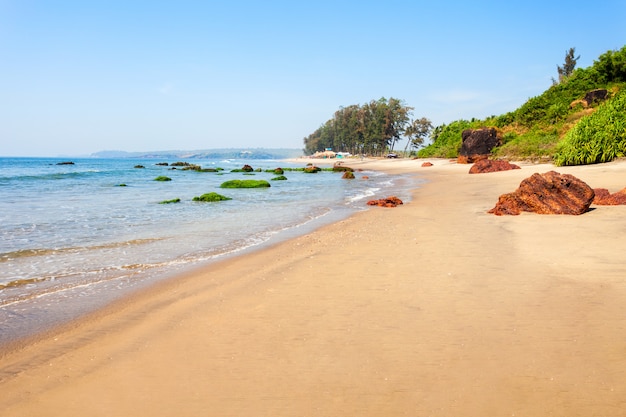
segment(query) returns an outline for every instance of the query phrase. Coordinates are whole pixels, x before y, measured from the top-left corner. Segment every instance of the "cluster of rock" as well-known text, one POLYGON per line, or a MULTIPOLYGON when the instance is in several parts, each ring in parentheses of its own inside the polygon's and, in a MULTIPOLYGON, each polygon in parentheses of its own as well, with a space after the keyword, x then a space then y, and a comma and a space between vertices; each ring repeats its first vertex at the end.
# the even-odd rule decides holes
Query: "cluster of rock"
POLYGON ((367 205, 373 206, 388 207, 395 207, 399 205, 403 204, 402 200, 397 197, 393 196, 376 200, 371 200, 367 202, 367 205))
POLYGON ((532 212, 540 214, 560 214, 579 215, 587 212, 594 199, 595 194, 593 189, 580 179, 568 174, 562 174, 552 171, 542 174, 536 173, 522 181, 515 192, 500 195, 496 206, 488 212, 497 215, 518 215, 522 212, 532 212))

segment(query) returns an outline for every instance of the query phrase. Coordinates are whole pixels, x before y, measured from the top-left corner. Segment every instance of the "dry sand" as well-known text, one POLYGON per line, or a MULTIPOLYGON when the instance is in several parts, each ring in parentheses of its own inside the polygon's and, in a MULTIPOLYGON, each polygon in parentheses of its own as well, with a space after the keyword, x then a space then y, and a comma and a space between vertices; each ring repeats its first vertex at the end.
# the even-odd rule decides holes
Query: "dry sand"
POLYGON ((521 170, 469 176, 469 167, 435 159, 433 168, 421 168, 421 161, 346 161, 350 166, 367 166, 392 172, 417 172, 430 180, 415 191, 412 202, 393 209, 376 207, 310 234, 244 256, 226 260, 155 287, 62 331, 0 357, 0 416, 246 416, 604 416, 626 416, 626 268, 625 259, 626 206, 599 207, 581 216, 545 216, 528 214, 501 218, 486 213, 503 193, 515 190, 523 178, 553 169, 578 176, 593 187, 604 187, 613 192, 626 187, 626 162, 556 169, 549 165, 523 165, 521 170))

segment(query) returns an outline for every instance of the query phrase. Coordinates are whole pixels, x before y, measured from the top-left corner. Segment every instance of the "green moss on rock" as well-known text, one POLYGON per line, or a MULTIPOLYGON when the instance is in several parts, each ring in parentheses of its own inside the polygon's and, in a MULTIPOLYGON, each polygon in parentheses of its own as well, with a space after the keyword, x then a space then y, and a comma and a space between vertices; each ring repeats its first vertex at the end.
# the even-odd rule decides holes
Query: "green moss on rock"
POLYGON ((271 178, 272 181, 287 180, 287 177, 286 177, 282 175, 278 176, 277 176, 273 178, 271 178))
POLYGON ((159 176, 154 179, 156 181, 171 181, 171 178, 170 178, 166 176, 159 176))
POLYGON ((181 201, 180 198, 175 198, 177 199, 167 200, 165 200, 158 203, 160 204, 164 204, 179 203, 181 201))
POLYGON ((225 182, 220 185, 220 188, 261 188, 270 187, 270 183, 265 180, 231 180, 225 182))
POLYGON ((214 192, 210 192, 202 195, 198 197, 194 197, 192 201, 209 202, 215 202, 220 201, 231 200, 231 198, 224 196, 214 192))

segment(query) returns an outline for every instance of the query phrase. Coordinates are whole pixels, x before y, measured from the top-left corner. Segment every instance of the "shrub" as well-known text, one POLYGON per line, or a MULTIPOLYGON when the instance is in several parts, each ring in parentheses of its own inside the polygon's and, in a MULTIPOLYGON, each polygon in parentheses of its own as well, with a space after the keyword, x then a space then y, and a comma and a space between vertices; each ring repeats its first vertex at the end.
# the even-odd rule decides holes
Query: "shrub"
POLYGON ((462 131, 471 127, 471 123, 466 120, 459 120, 450 123, 449 125, 445 125, 438 129, 436 133, 432 144, 418 151, 418 157, 433 157, 450 158, 457 157, 462 144, 462 131))
POLYGON ((581 119, 572 129, 567 132, 554 157, 554 162, 556 166, 569 165, 576 165, 609 162, 616 158, 626 156, 626 89, 612 99, 603 104, 592 114, 581 119))
POLYGON ((523 134, 519 134, 512 132, 503 135, 503 144, 494 150, 494 155, 499 157, 527 159, 536 159, 544 157, 551 157, 554 153, 559 140, 558 135, 553 131, 547 132, 536 129, 523 134))

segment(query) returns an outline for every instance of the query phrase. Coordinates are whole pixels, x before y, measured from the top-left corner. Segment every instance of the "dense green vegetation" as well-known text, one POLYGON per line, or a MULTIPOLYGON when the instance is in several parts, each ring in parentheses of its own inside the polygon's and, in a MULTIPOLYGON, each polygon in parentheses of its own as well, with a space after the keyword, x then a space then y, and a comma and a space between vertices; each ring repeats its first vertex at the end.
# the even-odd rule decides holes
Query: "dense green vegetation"
POLYGON ((415 146, 421 145, 420 139, 428 133, 427 129, 412 128, 427 123, 430 127, 430 122, 423 118, 414 122, 410 117, 413 108, 406 106, 401 100, 394 98, 387 99, 381 98, 362 105, 354 105, 343 107, 335 113, 333 117, 313 133, 304 139, 305 153, 310 154, 329 148, 353 154, 361 154, 380 155, 393 149, 396 143, 401 140, 403 135, 407 135, 407 127, 412 126, 408 131, 411 137, 411 143, 415 146))
POLYGON ((626 85, 626 46, 618 50, 605 52, 590 67, 575 69, 576 62, 575 49, 571 48, 566 54, 564 66, 558 66, 558 79, 543 94, 531 98, 516 110, 499 116, 492 116, 483 120, 458 120, 432 129, 427 119, 416 121, 410 119, 413 109, 397 99, 382 99, 362 105, 354 105, 342 108, 328 121, 312 134, 304 139, 306 153, 310 154, 329 148, 354 154, 381 155, 392 150, 398 141, 405 137, 411 149, 418 149, 428 135, 431 143, 417 152, 418 157, 433 157, 452 158, 457 157, 462 143, 461 135, 464 129, 472 128, 495 127, 502 139, 502 145, 493 151, 499 158, 540 160, 553 161, 557 164, 584 164, 610 161, 615 158, 626 156, 626 113, 624 93, 626 85), (608 94, 605 100, 588 103, 584 99, 586 94, 599 89, 606 89, 608 94))
POLYGON ((624 156, 623 143, 625 114, 621 92, 626 86, 626 46, 618 51, 609 51, 599 57, 590 68, 573 70, 573 48, 567 53, 565 66, 559 67, 559 82, 555 83, 542 94, 529 100, 516 110, 497 117, 493 116, 484 120, 458 121, 435 128, 431 136, 433 143, 417 152, 420 157, 456 157, 461 146, 461 131, 466 128, 495 127, 503 138, 503 145, 494 151, 496 156, 507 158, 554 160, 555 164, 579 164, 609 161, 616 157, 624 156), (606 89, 610 92, 607 101, 587 105, 582 100, 587 93, 597 89, 606 89))
POLYGON ((572 129, 567 132, 554 157, 554 164, 559 165, 575 165, 608 162, 616 158, 626 156, 626 88, 613 99, 599 107, 596 112, 580 120, 572 129))

